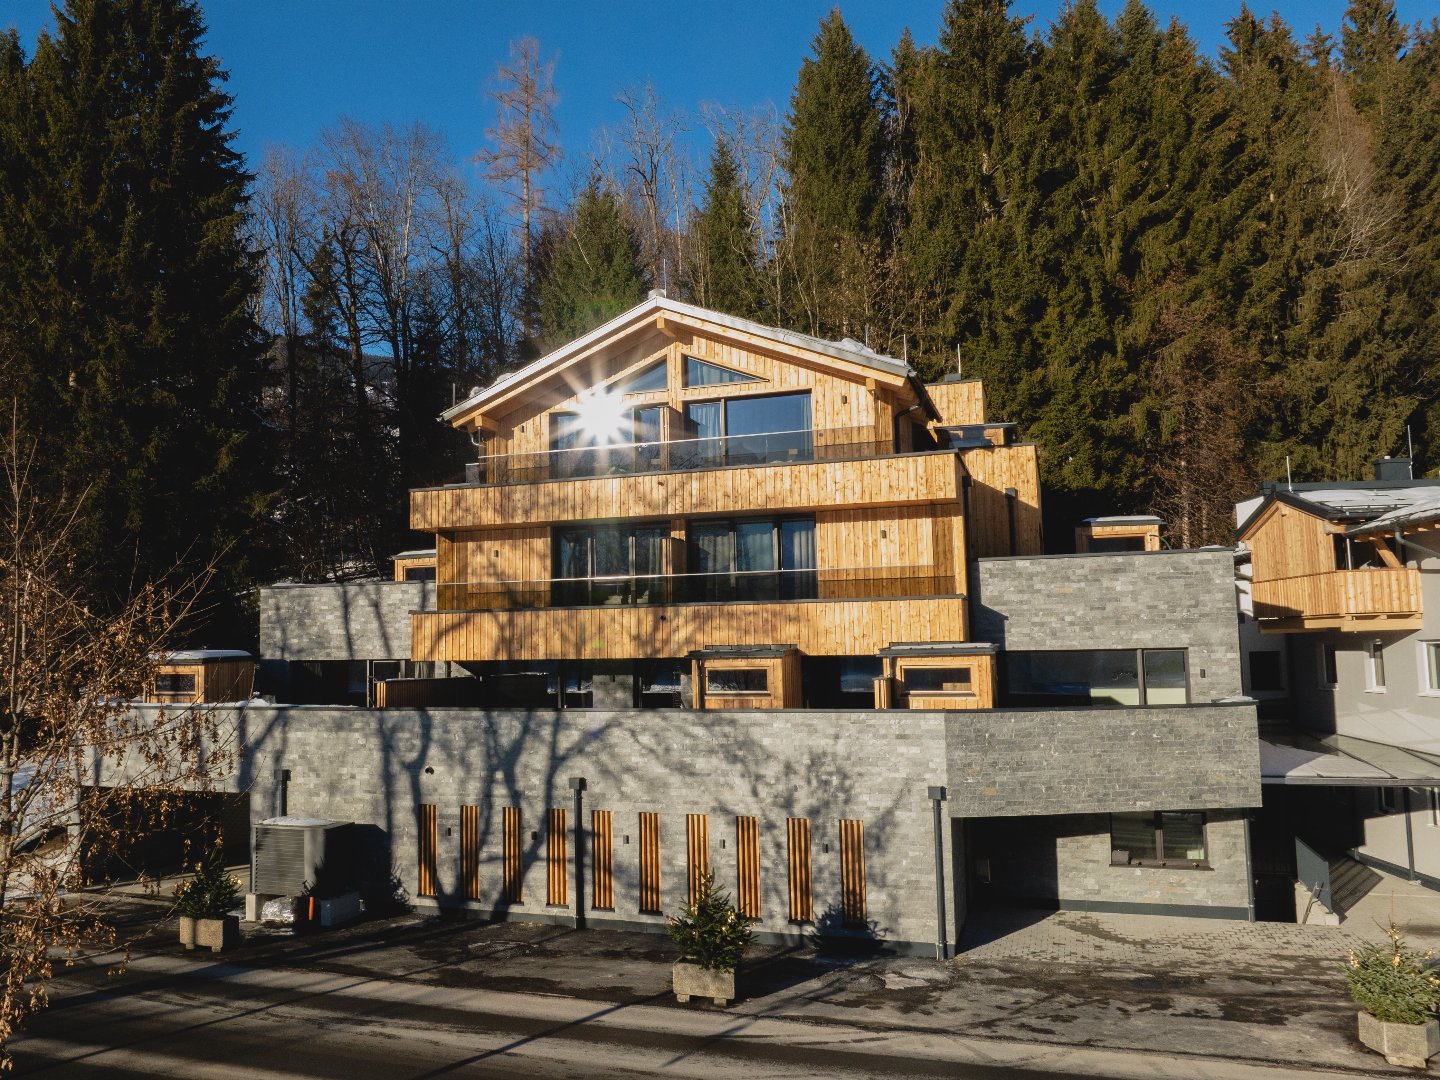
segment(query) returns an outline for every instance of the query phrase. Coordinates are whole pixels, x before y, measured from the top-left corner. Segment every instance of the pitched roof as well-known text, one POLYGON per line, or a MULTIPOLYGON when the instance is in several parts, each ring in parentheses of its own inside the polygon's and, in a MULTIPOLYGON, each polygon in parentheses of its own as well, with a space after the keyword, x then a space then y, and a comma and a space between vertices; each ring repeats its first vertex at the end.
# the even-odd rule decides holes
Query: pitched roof
POLYGON ((775 327, 673 300, 656 289, 646 300, 591 331, 472 394, 440 414, 442 420, 449 422, 476 410, 513 388, 541 376, 548 370, 625 330, 667 313, 704 321, 781 344, 804 349, 839 360, 910 380, 915 384, 922 401, 929 402, 915 371, 907 362, 879 353, 860 342, 848 338, 838 342, 775 327))
POLYGON ((1238 533, 1242 536, 1272 504, 1281 502, 1331 522, 1349 524, 1347 532, 1355 534, 1392 530, 1401 525, 1415 525, 1440 520, 1440 481, 1407 480, 1363 483, 1318 483, 1275 486, 1262 495, 1237 504, 1238 533))

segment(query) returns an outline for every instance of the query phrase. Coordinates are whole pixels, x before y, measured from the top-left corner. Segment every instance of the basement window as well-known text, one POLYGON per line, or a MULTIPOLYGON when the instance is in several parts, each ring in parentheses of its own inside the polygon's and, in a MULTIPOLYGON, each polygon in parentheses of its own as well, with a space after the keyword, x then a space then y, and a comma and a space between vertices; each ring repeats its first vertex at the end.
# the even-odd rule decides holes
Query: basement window
POLYGON ((1151 813, 1119 813, 1111 815, 1111 865, 1165 868, 1209 869, 1205 832, 1205 813, 1162 811, 1151 813))

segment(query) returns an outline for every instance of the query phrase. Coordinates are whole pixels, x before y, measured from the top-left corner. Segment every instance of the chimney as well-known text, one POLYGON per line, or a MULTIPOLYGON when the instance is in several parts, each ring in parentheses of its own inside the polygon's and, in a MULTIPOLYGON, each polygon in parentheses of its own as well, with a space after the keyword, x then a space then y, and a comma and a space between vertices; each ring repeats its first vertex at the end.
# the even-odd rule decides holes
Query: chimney
POLYGON ((1374 480, 1383 482, 1390 481, 1409 481, 1413 479, 1412 466, 1412 459, 1407 457, 1394 457, 1387 456, 1373 460, 1374 480))

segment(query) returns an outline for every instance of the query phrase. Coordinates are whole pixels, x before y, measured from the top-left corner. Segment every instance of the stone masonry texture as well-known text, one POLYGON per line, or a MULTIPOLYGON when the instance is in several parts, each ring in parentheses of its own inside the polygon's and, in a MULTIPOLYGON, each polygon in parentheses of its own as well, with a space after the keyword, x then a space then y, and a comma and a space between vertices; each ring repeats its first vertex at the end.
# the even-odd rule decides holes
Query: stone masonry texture
POLYGON ((1232 551, 1200 550, 983 559, 978 561, 978 595, 971 600, 972 638, 1013 650, 1187 648, 1192 702, 1207 702, 1241 695, 1242 689, 1232 551))
POLYGON ((260 656, 266 662, 307 660, 320 661, 382 659, 408 659, 411 653, 410 612, 433 608, 434 585, 429 582, 402 582, 380 581, 342 584, 278 585, 260 589, 260 656))

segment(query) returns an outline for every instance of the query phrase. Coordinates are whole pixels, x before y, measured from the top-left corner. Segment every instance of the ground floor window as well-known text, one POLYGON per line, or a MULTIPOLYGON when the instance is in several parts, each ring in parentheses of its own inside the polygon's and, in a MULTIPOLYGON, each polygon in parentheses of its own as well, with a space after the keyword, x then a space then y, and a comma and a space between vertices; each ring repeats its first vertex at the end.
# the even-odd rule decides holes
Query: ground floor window
POLYGON ((1185 704, 1189 701, 1187 659, 1185 649, 1129 649, 1121 650, 1079 650, 1013 651, 1006 654, 1006 704, 1017 706, 1113 706, 1129 707, 1185 704))
POLYGON ((1111 864, 1121 866, 1132 866, 1208 868, 1209 864, 1205 833, 1205 815, 1201 812, 1179 811, 1111 814, 1111 864))

